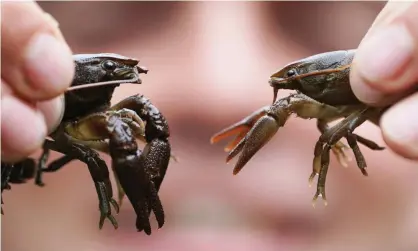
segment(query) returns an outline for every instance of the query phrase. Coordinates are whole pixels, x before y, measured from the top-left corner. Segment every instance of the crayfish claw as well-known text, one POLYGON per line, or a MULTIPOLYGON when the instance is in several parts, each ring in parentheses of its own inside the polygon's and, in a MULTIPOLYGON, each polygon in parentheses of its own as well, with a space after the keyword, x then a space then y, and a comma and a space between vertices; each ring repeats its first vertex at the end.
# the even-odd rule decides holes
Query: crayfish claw
POLYGON ((238 135, 223 148, 227 152, 236 147, 239 143, 246 135, 258 120, 258 119, 266 114, 270 106, 266 106, 257 110, 243 119, 224 129, 212 136, 210 140, 211 144, 216 143, 228 137, 236 135, 238 135))
POLYGON ((116 174, 123 188, 136 213, 137 217, 137 229, 139 228, 146 227, 149 223, 147 211, 148 207, 147 203, 149 191, 153 189, 153 185, 150 181, 148 177, 141 166, 138 157, 132 158, 115 158, 115 156, 112 156, 112 164, 116 174), (144 218, 145 216, 148 223, 146 223, 144 218))
MULTIPOLYGON (((152 231, 151 229, 151 225, 149 220, 148 215, 145 210, 141 213, 137 213, 136 226, 138 232, 144 231, 147 235, 151 235, 152 231)), ((145 209, 149 207, 146 205, 142 207, 145 209)))
POLYGON ((172 155, 170 154, 171 150, 171 146, 167 140, 159 139, 158 138, 152 140, 144 149, 144 151, 141 157, 143 168, 150 178, 151 182, 153 185, 149 193, 150 197, 150 202, 148 210, 148 215, 153 211, 160 229, 163 226, 165 221, 165 216, 162 204, 159 198, 158 193, 165 176, 169 163, 169 161, 172 155))
POLYGON ((237 148, 240 143, 244 140, 246 135, 250 129, 251 128, 246 128, 238 134, 233 140, 228 143, 228 145, 224 147, 224 151, 227 152, 228 152, 234 149, 235 148, 237 148))
POLYGON ((225 162, 228 162, 240 153, 241 153, 233 170, 234 175, 238 174, 248 162, 263 146, 269 142, 271 138, 275 135, 279 128, 283 126, 292 112, 290 107, 292 106, 292 101, 287 99, 281 99, 271 106, 265 106, 254 112, 240 121, 222 130, 211 138, 211 142, 213 143, 232 135, 237 135, 235 139, 228 144, 225 148, 225 150, 230 150, 225 162))
POLYGON ((144 231, 147 235, 151 235, 151 228, 149 220, 149 216, 152 210, 153 210, 160 228, 164 225, 165 217, 163 207, 158 195, 158 192, 168 166, 171 155, 170 153, 171 149, 168 141, 157 138, 152 140, 145 147, 143 151, 139 150, 131 130, 122 120, 115 116, 111 116, 108 120, 108 129, 110 134, 109 143, 110 154, 112 158, 112 167, 117 177, 119 183, 132 205, 137 215, 136 225, 137 231, 144 231))
POLYGON ((276 119, 269 115, 265 115, 256 122, 254 126, 245 137, 245 143, 243 147, 242 152, 237 162, 233 171, 234 175, 238 174, 245 165, 254 155, 257 152, 275 135, 279 128, 279 124, 276 119))
POLYGON ((242 138, 238 144, 230 151, 226 159, 227 164, 231 159, 232 159, 238 154, 241 152, 244 146, 246 141, 245 142, 245 138, 242 138))
MULTIPOLYGON (((247 126, 245 119, 243 120, 238 122, 224 129, 212 136, 210 140, 211 144, 214 144, 228 137, 236 135, 240 135, 240 134, 248 132, 251 128, 248 124, 247 126)), ((232 148, 233 142, 240 141, 236 139, 235 139, 228 144, 229 148, 232 148)))

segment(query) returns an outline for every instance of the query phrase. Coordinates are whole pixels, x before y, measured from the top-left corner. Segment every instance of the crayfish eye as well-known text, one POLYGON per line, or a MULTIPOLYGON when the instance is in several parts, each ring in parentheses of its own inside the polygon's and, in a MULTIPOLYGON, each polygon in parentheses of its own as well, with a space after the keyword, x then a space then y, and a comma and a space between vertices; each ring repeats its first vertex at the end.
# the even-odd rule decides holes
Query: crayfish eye
POLYGON ((110 60, 105 61, 103 64, 102 63, 104 69, 108 71, 113 71, 116 67, 116 63, 110 60))
POLYGON ((291 77, 295 75, 296 75, 296 71, 294 69, 290 69, 286 74, 286 77, 291 77))

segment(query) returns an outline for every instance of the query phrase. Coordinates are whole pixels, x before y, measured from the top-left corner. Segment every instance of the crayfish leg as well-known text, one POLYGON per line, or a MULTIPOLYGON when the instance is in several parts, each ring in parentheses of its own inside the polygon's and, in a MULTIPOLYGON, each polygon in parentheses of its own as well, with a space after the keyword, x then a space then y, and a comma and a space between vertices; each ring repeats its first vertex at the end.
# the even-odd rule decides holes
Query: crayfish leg
POLYGON ((348 143, 353 151, 356 159, 357 164, 363 175, 367 176, 366 166, 366 162, 357 144, 357 139, 356 135, 352 133, 355 129, 366 121, 369 115, 370 108, 364 108, 364 109, 355 111, 340 122, 334 126, 327 129, 325 131, 319 138, 316 144, 314 162, 316 157, 320 156, 321 160, 317 187, 317 191, 313 199, 313 204, 319 196, 322 196, 325 201, 325 185, 326 177, 330 161, 329 160, 329 154, 331 147, 341 140, 343 137, 347 139, 348 143))
MULTIPOLYGON (((331 147, 331 149, 336 157, 339 163, 344 167, 348 167, 348 163, 352 160, 351 157, 346 154, 346 150, 347 151, 349 147, 346 146, 343 142, 339 141, 336 144, 331 147)), ((328 131, 329 127, 326 120, 318 119, 317 122, 317 127, 321 134, 323 134, 327 129, 328 131)))
POLYGON ((318 175, 318 179, 317 190, 313 198, 312 202, 312 206, 315 207, 316 202, 319 196, 321 197, 324 202, 325 206, 327 206, 327 201, 325 193, 325 187, 327 174, 330 160, 330 151, 331 147, 328 145, 324 145, 326 146, 322 149, 321 156, 321 161, 320 159, 321 164, 320 169, 318 175))
MULTIPOLYGON (((57 160, 58 165, 55 167, 61 167, 64 163, 74 159, 78 159, 87 165, 92 178, 94 182, 99 201, 100 217, 99 224, 99 228, 102 228, 105 218, 109 219, 116 230, 119 227, 112 213, 110 204, 114 206, 116 212, 118 213, 119 209, 116 202, 113 198, 113 193, 109 175, 109 171, 105 162, 100 156, 99 154, 89 147, 84 145, 69 142, 68 140, 61 140, 62 134, 53 141, 46 139, 44 143, 44 147, 57 152, 64 154, 65 156, 57 160)), ((64 124, 60 129, 62 130, 65 126, 64 124)))
MULTIPOLYGON (((351 162, 352 158, 346 153, 351 146, 350 147, 346 146, 341 140, 336 143, 331 148, 339 163, 344 167, 348 167, 348 162, 351 162)), ((376 143, 366 138, 360 136, 356 134, 352 133, 353 137, 355 137, 354 141, 358 142, 372 150, 384 150, 385 148, 380 146, 376 143)), ((328 124, 327 126, 327 121, 319 119, 317 121, 317 127, 321 134, 325 133, 329 128, 328 124)), ((358 153, 354 153, 359 157, 356 157, 356 159, 360 157, 358 153)))

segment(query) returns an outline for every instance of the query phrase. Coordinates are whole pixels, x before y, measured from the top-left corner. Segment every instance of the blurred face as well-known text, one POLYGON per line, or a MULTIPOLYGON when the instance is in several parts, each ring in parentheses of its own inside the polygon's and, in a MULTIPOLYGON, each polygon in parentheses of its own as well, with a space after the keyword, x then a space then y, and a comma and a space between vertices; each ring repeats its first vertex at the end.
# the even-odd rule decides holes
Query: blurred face
MULTIPOLYGON (((251 160, 237 176, 232 175, 233 163, 225 164, 226 153, 222 151, 225 143, 210 145, 209 139, 213 134, 248 115, 262 106, 270 104, 273 93, 267 82, 269 76, 287 63, 313 54, 331 50, 355 48, 384 3, 297 3, 203 2, 174 3, 116 2, 112 3, 76 2, 70 3, 45 3, 41 4, 60 22, 63 33, 75 53, 112 52, 140 59, 140 64, 150 69, 140 86, 121 86, 115 92, 113 103, 138 92, 146 95, 165 115, 170 125, 173 154, 179 158, 179 162, 171 162, 160 194, 167 216, 165 227, 157 231, 154 220, 153 234, 149 236, 135 231, 135 214, 127 199, 116 217, 120 225, 116 232, 108 221, 102 231, 98 229, 99 214, 97 196, 86 166, 76 160, 58 172, 44 175, 46 186, 42 189, 30 184, 12 186, 12 190, 4 192, 3 246, 7 250, 156 250, 323 250, 367 251, 418 250, 418 241, 415 237, 418 227, 417 165, 396 156, 389 150, 375 152, 361 146, 367 161, 369 176, 364 178, 353 159, 348 168, 341 167, 333 156, 328 174, 326 187, 328 206, 324 207, 320 199, 314 208, 310 204, 316 188, 308 186, 308 178, 312 170, 313 150, 319 135, 315 122, 292 117, 267 145, 251 160)), ((379 128, 365 123, 355 132, 383 145, 379 128)), ((50 159, 55 159, 59 154, 51 154, 50 159)))

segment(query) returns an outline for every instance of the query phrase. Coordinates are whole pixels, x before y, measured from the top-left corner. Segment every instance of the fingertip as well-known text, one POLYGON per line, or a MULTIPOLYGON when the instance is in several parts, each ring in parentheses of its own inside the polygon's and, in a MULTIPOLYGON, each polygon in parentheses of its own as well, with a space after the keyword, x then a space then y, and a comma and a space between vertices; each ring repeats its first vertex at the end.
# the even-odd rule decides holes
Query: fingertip
POLYGON ((362 77, 360 71, 359 71, 357 66, 354 60, 352 66, 350 73, 350 82, 353 93, 355 94, 358 99, 364 103, 374 106, 376 106, 381 105, 381 104, 385 99, 385 95, 377 90, 373 89, 367 82, 367 80, 362 77))
POLYGON ((32 99, 44 100, 52 98, 64 92, 71 84, 75 71, 75 67, 71 51, 67 45, 62 41, 54 36, 41 33, 34 36, 28 44, 25 54, 25 60, 24 69, 26 76, 26 81, 31 93, 32 99))
POLYGON ((384 140, 391 149, 396 153, 408 159, 414 160, 418 160, 418 116, 416 116, 416 112, 418 105, 418 93, 416 93, 394 105, 382 116, 380 123, 384 140))
POLYGON ((6 96, 2 98, 1 105, 1 143, 2 161, 6 161, 13 162, 18 161, 34 152, 41 147, 46 136, 47 130, 42 113, 38 112, 29 105, 22 102, 15 97, 11 96, 6 96))
POLYGON ((368 105, 376 107, 380 107, 392 104, 397 101, 406 95, 403 92, 387 94, 378 90, 374 88, 372 84, 369 83, 367 79, 363 78, 360 74, 355 64, 353 64, 350 74, 350 82, 352 90, 355 95, 359 100, 368 105))
POLYGON ((32 1, 23 3, 9 2, 3 6, 2 13, 2 20, 9 25, 2 27, 2 62, 8 62, 1 65, 2 75, 2 79, 6 80, 17 96, 33 101, 47 100, 59 95, 69 87, 74 75, 75 67, 72 56, 72 52, 58 28, 58 22, 53 18, 42 10, 37 3, 32 1))
POLYGON ((373 105, 379 105, 392 103, 405 95, 400 93, 407 93, 410 88, 415 84, 418 78, 418 43, 418 22, 416 22, 416 17, 418 13, 418 4, 414 2, 389 2, 378 16, 373 25, 361 42, 354 57, 352 71, 350 75, 353 91, 358 98, 366 103, 373 105), (392 101, 387 101, 389 96, 392 101), (396 98, 391 96, 396 94, 396 98))
POLYGON ((61 95, 53 99, 46 101, 38 102, 37 107, 39 110, 43 115, 45 119, 45 123, 47 127, 47 133, 49 134, 51 133, 58 127, 62 120, 64 113, 65 104, 65 100, 64 95, 61 95))

